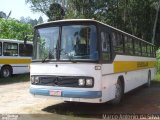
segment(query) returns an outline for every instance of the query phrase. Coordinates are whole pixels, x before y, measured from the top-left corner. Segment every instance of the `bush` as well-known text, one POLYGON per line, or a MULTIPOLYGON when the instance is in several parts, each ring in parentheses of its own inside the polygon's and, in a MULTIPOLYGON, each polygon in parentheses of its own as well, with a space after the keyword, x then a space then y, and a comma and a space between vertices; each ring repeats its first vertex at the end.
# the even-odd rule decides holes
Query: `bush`
POLYGON ((24 24, 19 22, 19 21, 12 19, 8 19, 8 20, 1 18, 0 19, 0 38, 9 39, 15 39, 22 40, 24 39, 24 35, 26 34, 29 35, 33 35, 33 29, 31 25, 29 24, 24 24))

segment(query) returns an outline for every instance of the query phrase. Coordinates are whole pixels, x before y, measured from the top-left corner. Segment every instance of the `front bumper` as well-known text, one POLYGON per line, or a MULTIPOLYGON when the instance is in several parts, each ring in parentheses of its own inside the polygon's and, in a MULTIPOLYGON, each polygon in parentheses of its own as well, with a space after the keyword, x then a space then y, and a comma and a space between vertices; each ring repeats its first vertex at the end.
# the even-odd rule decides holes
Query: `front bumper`
MULTIPOLYGON (((61 94, 62 93, 60 97, 73 98, 84 98, 88 99, 101 98, 102 96, 102 91, 84 91, 70 90, 61 90, 61 94)), ((32 88, 31 86, 30 91, 30 93, 34 95, 51 96, 50 95, 50 90, 54 90, 54 89, 50 89, 38 88, 32 88)), ((55 89, 55 91, 56 90, 58 89, 55 89)))

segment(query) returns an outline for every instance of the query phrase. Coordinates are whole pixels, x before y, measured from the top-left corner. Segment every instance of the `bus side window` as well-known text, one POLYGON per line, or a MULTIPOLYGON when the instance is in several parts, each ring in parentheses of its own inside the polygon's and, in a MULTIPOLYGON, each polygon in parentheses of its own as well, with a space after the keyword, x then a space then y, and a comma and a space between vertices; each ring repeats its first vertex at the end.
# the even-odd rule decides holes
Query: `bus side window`
POLYGON ((139 40, 134 39, 134 47, 135 55, 137 56, 141 56, 141 43, 140 42, 142 41, 137 41, 139 40))
POLYGON ((151 57, 151 45, 148 44, 147 47, 147 53, 148 57, 151 57))
POLYGON ((117 32, 116 33, 114 32, 113 31, 112 36, 113 45, 115 53, 118 53, 123 54, 123 38, 122 34, 121 34, 117 32))
POLYGON ((125 53, 129 55, 133 55, 133 39, 129 37, 125 36, 124 38, 125 42, 125 53))
POLYGON ((109 37, 109 33, 104 31, 101 32, 101 36, 102 50, 102 56, 104 61, 109 61, 110 59, 110 46, 109 37))
POLYGON ((4 42, 3 45, 3 55, 6 56, 18 56, 18 44, 16 43, 10 43, 4 42))
POLYGON ((152 57, 155 57, 155 53, 156 53, 154 49, 156 47, 152 46, 152 57))
POLYGON ((147 44, 144 42, 142 42, 142 56, 145 56, 146 58, 147 54, 147 44))
POLYGON ((33 49, 32 45, 28 44, 27 43, 25 47, 24 44, 19 44, 19 55, 22 56, 28 56, 28 57, 32 56, 32 53, 33 49))
POLYGON ((152 51, 153 49, 153 57, 156 57, 156 47, 154 45, 152 51))

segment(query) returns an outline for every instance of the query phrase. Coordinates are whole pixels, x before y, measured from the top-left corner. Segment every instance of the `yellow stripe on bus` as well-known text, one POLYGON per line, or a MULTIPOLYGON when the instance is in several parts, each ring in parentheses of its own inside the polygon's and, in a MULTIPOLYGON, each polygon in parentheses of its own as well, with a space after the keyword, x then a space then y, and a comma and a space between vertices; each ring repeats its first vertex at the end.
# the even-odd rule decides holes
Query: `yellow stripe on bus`
POLYGON ((149 68, 154 68, 156 64, 156 62, 154 61, 114 61, 113 66, 114 64, 114 73, 121 72, 125 72, 137 70, 149 68))
POLYGON ((12 59, 8 58, 10 59, 4 58, 6 59, 0 58, 0 64, 27 64, 31 63, 31 59, 12 59))

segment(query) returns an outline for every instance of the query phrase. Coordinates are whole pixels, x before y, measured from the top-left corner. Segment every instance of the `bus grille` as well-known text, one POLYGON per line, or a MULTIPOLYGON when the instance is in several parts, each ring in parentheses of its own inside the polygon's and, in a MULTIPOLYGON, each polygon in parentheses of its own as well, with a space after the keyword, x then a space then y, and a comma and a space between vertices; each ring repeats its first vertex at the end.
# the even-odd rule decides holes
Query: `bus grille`
POLYGON ((49 76, 45 77, 41 76, 43 77, 39 77, 39 83, 35 84, 37 85, 50 86, 65 87, 78 87, 78 79, 80 78, 76 77, 56 77, 58 76, 47 77, 49 76))

